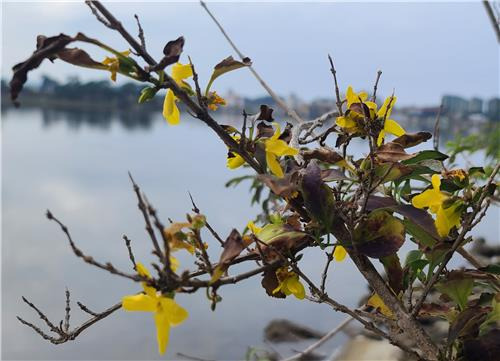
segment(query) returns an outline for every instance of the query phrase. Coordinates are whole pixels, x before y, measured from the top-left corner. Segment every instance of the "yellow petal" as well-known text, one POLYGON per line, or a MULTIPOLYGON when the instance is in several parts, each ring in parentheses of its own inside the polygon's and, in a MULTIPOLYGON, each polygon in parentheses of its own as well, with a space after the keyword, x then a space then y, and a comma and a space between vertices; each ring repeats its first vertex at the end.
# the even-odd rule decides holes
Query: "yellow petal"
POLYGON ((286 284, 288 289, 296 298, 301 299, 301 300, 305 298, 305 289, 304 287, 298 278, 298 276, 294 276, 292 277, 291 277, 286 280, 286 284))
POLYGON ((144 277, 151 278, 151 275, 149 271, 142 263, 138 262, 137 264, 136 262, 136 269, 138 274, 144 277))
POLYGON ((384 102, 382 106, 377 113, 378 118, 383 118, 387 119, 391 116, 392 109, 397 99, 396 97, 387 97, 384 102))
POLYGON ((144 294, 140 294, 136 295, 126 296, 122 298, 122 308, 127 311, 136 311, 151 312, 155 312, 157 303, 155 298, 149 296, 144 294))
POLYGON ((167 316, 165 312, 158 312, 154 314, 154 318, 157 331, 157 338, 158 350, 161 356, 165 353, 168 343, 169 339, 170 325, 168 321, 167 316))
POLYGON ((173 92, 169 89, 168 88, 166 96, 164 100, 163 111, 163 116, 167 121, 170 125, 175 125, 179 124, 180 120, 180 115, 179 110, 175 103, 175 96, 173 92))
POLYGON ((457 228, 460 224, 460 213, 456 211, 457 206, 453 205, 451 207, 444 209, 442 206, 438 209, 436 218, 435 223, 438 234, 443 237, 447 236, 452 228, 456 226, 457 228))
POLYGON ((386 119, 385 123, 384 124, 384 130, 387 132, 399 137, 405 134, 405 130, 395 121, 391 119, 386 119))
POLYGON ((180 63, 177 63, 172 66, 172 77, 175 81, 179 83, 182 79, 185 79, 190 77, 193 76, 192 68, 190 64, 188 64, 184 65, 180 63))
POLYGON ((334 259, 338 262, 340 262, 344 260, 347 254, 347 252, 343 246, 339 245, 338 244, 335 248, 333 255, 334 259))
POLYGON ((383 142, 385 137, 385 133, 384 129, 382 129, 379 134, 377 140, 377 146, 380 146, 383 142))
POLYGON ((271 292, 274 294, 275 294, 282 290, 282 289, 284 285, 283 281, 282 283, 281 281, 278 286, 271 292))
POLYGON ((253 221, 251 221, 247 223, 247 226, 253 234, 257 235, 262 229, 262 228, 255 225, 253 221))
POLYGON ((357 123, 352 119, 349 117, 341 116, 336 118, 336 124, 342 128, 347 129, 351 129, 351 128, 355 129, 357 127, 357 123))
MULTIPOLYGON (((412 198, 412 205, 417 208, 432 207, 437 205, 438 206, 442 204, 443 198, 442 193, 433 189, 428 189, 422 193, 412 198)), ((433 209, 430 210, 433 211, 433 209)))
POLYGON ((273 135, 273 136, 269 139, 274 140, 278 139, 281 134, 281 129, 279 123, 273 122, 273 125, 276 129, 273 135))
POLYGON ((266 153, 266 158, 267 164, 272 173, 278 177, 281 178, 284 176, 283 171, 276 157, 273 153, 267 152, 266 153))
POLYGON ((180 264, 179 260, 173 256, 170 256, 170 264, 171 270, 175 272, 178 268, 180 264))
POLYGON ((378 294, 374 293, 368 300, 366 304, 373 307, 379 311, 379 312, 388 317, 393 318, 393 314, 391 310, 387 307, 378 294))
POLYGON ((434 190, 438 191, 440 190, 440 186, 441 182, 440 177, 438 174, 434 174, 431 179, 431 182, 434 190))
POLYGON ((234 155, 234 157, 228 157, 227 160, 227 164, 226 164, 229 169, 234 169, 238 168, 244 164, 245 162, 245 161, 239 154, 233 153, 234 155))
POLYGON ((278 139, 272 139, 272 138, 265 141, 266 151, 266 152, 270 152, 278 156, 292 155, 296 155, 298 154, 298 150, 294 148, 288 146, 288 145, 285 141, 278 139))
POLYGON ((165 314, 168 321, 171 326, 177 326, 183 322, 187 319, 189 315, 187 311, 182 307, 176 303, 173 299, 166 297, 161 297, 160 301, 161 303, 162 309, 165 314))

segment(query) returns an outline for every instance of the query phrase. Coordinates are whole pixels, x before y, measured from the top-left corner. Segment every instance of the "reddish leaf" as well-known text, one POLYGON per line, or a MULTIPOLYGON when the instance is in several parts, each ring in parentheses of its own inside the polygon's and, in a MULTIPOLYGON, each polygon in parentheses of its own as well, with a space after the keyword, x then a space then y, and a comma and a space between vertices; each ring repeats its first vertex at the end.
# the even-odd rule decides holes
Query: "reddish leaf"
POLYGON ((415 146, 430 139, 432 136, 432 134, 428 132, 419 132, 417 133, 407 133, 393 140, 392 143, 395 143, 400 144, 403 148, 407 148, 415 146))

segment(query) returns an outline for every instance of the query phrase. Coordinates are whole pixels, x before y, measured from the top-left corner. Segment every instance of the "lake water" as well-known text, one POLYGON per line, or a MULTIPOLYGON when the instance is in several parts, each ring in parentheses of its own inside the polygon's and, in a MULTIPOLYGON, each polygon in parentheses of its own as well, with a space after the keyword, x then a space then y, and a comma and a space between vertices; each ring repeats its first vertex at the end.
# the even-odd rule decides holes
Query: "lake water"
MULTIPOLYGON (((159 117, 136 127, 113 118, 104 125, 76 116, 47 114, 37 110, 13 110, 2 114, 2 359, 179 359, 178 352, 197 357, 230 360, 244 359, 248 346, 263 346, 263 329, 272 318, 285 318, 326 332, 346 318, 328 307, 294 299, 278 300, 268 297, 260 285, 260 278, 256 277, 235 287, 220 288, 223 301, 213 313, 203 291, 193 295, 179 295, 175 300, 189 311, 190 317, 184 324, 172 330, 167 355, 161 358, 157 353, 154 324, 151 314, 118 311, 81 334, 75 341, 58 346, 52 345, 18 322, 15 315, 42 325, 36 314, 21 301, 22 294, 36 304, 55 321, 64 318, 64 291, 67 286, 72 295, 72 323, 77 325, 87 318, 76 306, 77 299, 98 312, 118 302, 122 296, 140 291, 138 285, 87 265, 73 255, 63 234, 56 224, 47 220, 44 214, 47 208, 68 226, 75 240, 83 251, 102 261, 109 261, 119 268, 131 271, 122 234, 131 238, 136 258, 146 264, 152 260, 151 249, 127 174, 131 172, 165 221, 169 217, 180 222, 191 207, 188 191, 192 193, 199 207, 216 230, 225 238, 233 226, 241 230, 259 209, 249 206, 248 184, 226 190, 224 183, 232 177, 250 172, 246 170, 229 171, 225 166, 227 149, 206 126, 185 116, 181 125, 176 127, 167 126, 159 117)), ((367 285, 349 260, 331 267, 327 292, 331 297, 349 306, 356 306, 367 285)), ((324 264, 324 255, 320 250, 310 249, 301 262, 305 273, 318 280, 324 264)), ((474 233, 497 243, 499 212, 494 208, 474 233)), ((322 349, 327 353, 346 340, 346 336, 338 335, 322 349)), ((277 346, 282 355, 290 354, 291 348, 302 349, 303 344, 277 346)), ((214 260, 218 254, 217 242, 206 235, 214 260)), ((189 258, 184 256, 180 258, 182 265, 189 266, 189 258)), ((244 269, 235 267, 229 271, 233 274, 244 269)))

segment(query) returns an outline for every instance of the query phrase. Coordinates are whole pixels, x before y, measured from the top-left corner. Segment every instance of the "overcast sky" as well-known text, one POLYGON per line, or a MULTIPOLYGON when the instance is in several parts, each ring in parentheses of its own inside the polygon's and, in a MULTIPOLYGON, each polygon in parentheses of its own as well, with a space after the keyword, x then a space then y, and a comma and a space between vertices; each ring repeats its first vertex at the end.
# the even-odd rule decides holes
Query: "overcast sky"
MULTIPOLYGON (((306 99, 332 96, 332 82, 327 59, 328 52, 334 57, 341 87, 345 89, 351 83, 356 89, 372 87, 377 69, 383 70, 380 92, 387 95, 395 88, 399 104, 429 105, 438 103, 442 93, 489 98, 499 94, 499 48, 482 4, 478 1, 465 3, 265 3, 209 3, 210 7, 244 53, 252 59, 255 67, 279 94, 295 93, 306 99)), ((161 2, 135 3, 107 3, 107 7, 136 35, 134 12, 140 16, 147 40, 148 51, 159 59, 164 43, 183 34, 186 40, 182 62, 190 55, 197 67, 201 80, 206 82, 214 65, 226 56, 235 54, 205 12, 197 2, 185 3, 161 2)), ((36 34, 55 35, 61 32, 72 35, 79 31, 122 50, 129 48, 118 34, 98 23, 83 2, 3 2, 2 7, 2 78, 10 78, 10 67, 29 56, 34 49, 36 34)), ((264 91, 248 70, 240 70, 218 80, 213 87, 223 93, 230 89, 249 96, 263 95, 264 91)), ((39 70, 29 76, 36 81, 44 73, 61 81, 76 74, 83 80, 109 78, 109 73, 76 68, 66 64, 44 62, 39 70)), ((102 60, 106 54, 83 45, 97 60, 102 60)))

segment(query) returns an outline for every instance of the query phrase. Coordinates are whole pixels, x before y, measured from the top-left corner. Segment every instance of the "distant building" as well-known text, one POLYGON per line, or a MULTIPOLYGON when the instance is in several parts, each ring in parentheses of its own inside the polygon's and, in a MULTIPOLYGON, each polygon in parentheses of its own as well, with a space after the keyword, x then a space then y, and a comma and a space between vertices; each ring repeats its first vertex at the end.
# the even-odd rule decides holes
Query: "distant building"
POLYGON ((464 114, 468 112, 469 105, 468 101, 461 97, 450 95, 444 95, 442 98, 443 112, 451 114, 464 114))
POLYGON ((483 100, 479 98, 475 97, 471 99, 470 99, 468 103, 468 112, 471 114, 478 114, 483 113, 483 100))
POLYGON ((489 119, 493 121, 500 121, 500 98, 493 98, 488 101, 487 106, 487 112, 486 112, 489 119))

